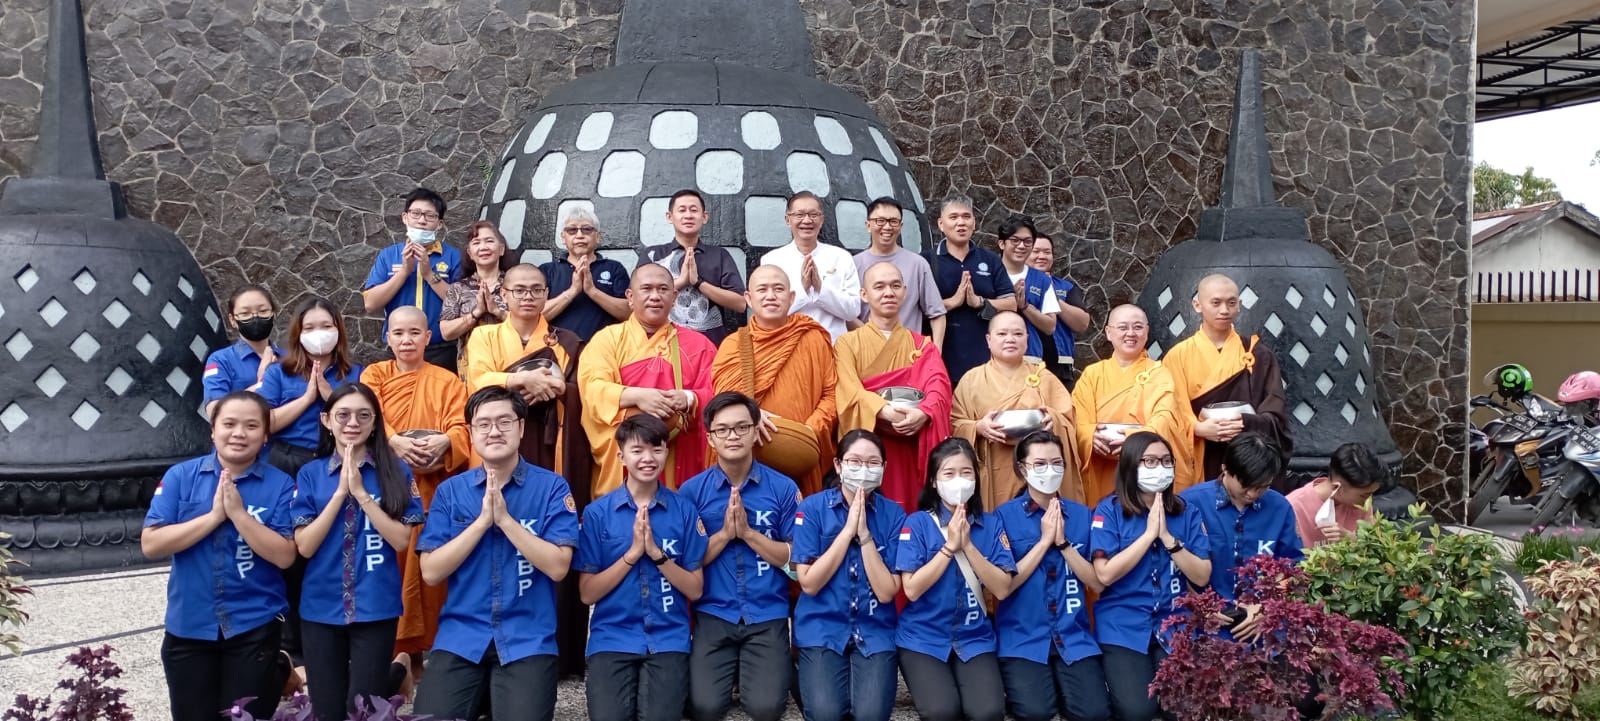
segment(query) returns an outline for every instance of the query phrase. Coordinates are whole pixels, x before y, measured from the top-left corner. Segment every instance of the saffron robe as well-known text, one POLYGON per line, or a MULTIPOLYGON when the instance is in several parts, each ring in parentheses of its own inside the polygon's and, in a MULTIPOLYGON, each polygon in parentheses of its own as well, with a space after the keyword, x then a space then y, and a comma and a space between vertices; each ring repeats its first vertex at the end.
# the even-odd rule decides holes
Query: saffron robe
POLYGON ((1119 458, 1094 455, 1093 440, 1096 426, 1104 423, 1137 424, 1165 439, 1174 456, 1175 484, 1182 489, 1194 484, 1190 462, 1192 429, 1184 425, 1184 417, 1178 408, 1172 376, 1164 365, 1141 352, 1140 356, 1124 368, 1114 358, 1094 363, 1085 369, 1072 391, 1073 403, 1077 418, 1077 443, 1087 504, 1092 508, 1115 491, 1115 474, 1119 458))
MULTIPOLYGON (((1243 416, 1245 431, 1260 432, 1278 444, 1286 465, 1292 451, 1283 385, 1275 355, 1259 344, 1259 337, 1253 335, 1247 347, 1237 332, 1231 332, 1221 348, 1216 348, 1201 330, 1171 348, 1161 361, 1172 375, 1183 420, 1191 430, 1192 448, 1190 485, 1218 477, 1225 444, 1208 441, 1192 434, 1192 430, 1203 408, 1211 404, 1230 401, 1249 403, 1255 412, 1243 416)), ((1284 493, 1286 477, 1283 473, 1273 486, 1284 493)))
POLYGON ((928 456, 933 447, 950 435, 951 381, 938 348, 930 339, 898 326, 887 337, 875 326, 867 324, 840 337, 834 347, 838 363, 837 399, 840 437, 854 429, 875 430, 885 445, 885 470, 880 493, 908 509, 916 510, 918 496, 925 482, 928 456), (915 387, 926 394, 918 408, 930 418, 914 438, 898 435, 887 425, 879 425, 877 415, 887 403, 876 391, 893 386, 915 387))
MULTIPOLYGON (((371 388, 378 399, 386 424, 385 437, 412 430, 425 429, 444 432, 450 438, 450 447, 442 457, 439 468, 430 472, 414 471, 414 479, 425 511, 430 508, 436 490, 444 480, 477 463, 465 417, 468 390, 457 375, 435 365, 424 363, 418 371, 402 372, 395 361, 389 360, 367 366, 360 380, 371 388)), ((447 584, 430 586, 423 582, 416 544, 422 530, 421 525, 414 527, 402 568, 403 613, 398 622, 396 651, 417 654, 431 649, 438 629, 439 613, 446 598, 447 584)))
POLYGON ((821 492, 823 476, 834 455, 834 435, 838 412, 836 399, 837 365, 829 332, 809 316, 797 313, 790 316, 784 325, 770 331, 753 322, 726 338, 718 349, 712 371, 714 392, 739 391, 754 398, 762 408, 783 418, 801 423, 813 434, 818 453, 817 462, 808 474, 793 478, 805 496, 821 492))
POLYGON ((1084 504, 1084 490, 1080 474, 1073 401, 1069 391, 1042 363, 1022 363, 1010 370, 994 359, 968 371, 955 390, 952 419, 953 433, 972 443, 978 455, 979 491, 985 512, 991 512, 1020 493, 1026 485, 1015 469, 1015 439, 1001 444, 982 437, 977 433, 977 421, 992 411, 1047 408, 1053 423, 1049 431, 1060 437, 1063 443, 1065 470, 1059 493, 1062 498, 1084 504))
POLYGON ((626 388, 682 389, 694 393, 694 407, 687 413, 676 414, 666 421, 674 433, 662 479, 670 489, 708 467, 705 451, 707 439, 700 415, 712 395, 711 371, 717 348, 701 333, 668 323, 651 335, 633 318, 599 329, 581 353, 578 376, 584 428, 587 434, 596 471, 591 479, 592 498, 598 498, 622 485, 623 471, 614 432, 623 420, 639 412, 636 408, 622 408, 621 395, 626 388))

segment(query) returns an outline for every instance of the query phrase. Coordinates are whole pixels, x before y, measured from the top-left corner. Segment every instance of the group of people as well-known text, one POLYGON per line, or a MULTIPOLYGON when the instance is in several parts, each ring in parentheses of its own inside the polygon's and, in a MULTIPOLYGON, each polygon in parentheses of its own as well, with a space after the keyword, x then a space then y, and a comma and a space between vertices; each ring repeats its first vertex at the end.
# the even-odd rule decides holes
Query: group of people
MULTIPOLYGON (((356 697, 401 693, 417 674, 416 711, 442 719, 552 717, 558 677, 586 672, 591 719, 720 719, 736 698, 756 721, 778 719, 792 695, 808 719, 887 719, 901 676, 926 719, 1152 719, 1160 709, 1147 690, 1164 650, 1159 628, 1178 594, 1207 586, 1232 599, 1234 569, 1258 553, 1288 557, 1353 532, 1385 470, 1370 450, 1351 444, 1335 454, 1328 476, 1283 495, 1290 442, 1275 357, 1233 329, 1239 289, 1223 275, 1200 281, 1193 302, 1203 325, 1158 362, 1145 355, 1149 322, 1137 305, 1116 305, 1103 326, 1114 353, 1076 373, 1071 348, 1090 323, 1078 286, 1050 275, 1050 242, 1023 216, 999 225, 1000 256, 975 244, 972 202, 955 196, 939 209, 940 240, 926 256, 899 247, 901 207, 889 198, 868 206, 872 247, 854 256, 819 241, 823 204, 805 191, 788 200, 791 242, 767 254, 745 281, 727 251, 700 239, 707 208, 697 191, 679 191, 668 205, 676 242, 645 249, 633 270, 600 255, 600 219, 580 208, 561 219, 565 256, 539 266, 511 262, 497 229, 482 221, 467 228, 465 255, 442 241, 445 200, 422 188, 405 199, 406 240, 380 252, 364 291, 366 310, 385 313, 390 359, 364 366, 353 360, 342 315, 326 299, 308 299, 291 314, 283 350, 271 343, 278 307, 266 289, 248 285, 230 298, 227 318, 241 339, 208 359, 204 380, 214 451, 171 468, 154 497, 141 542, 148 556, 173 558, 163 656, 174 720, 200 721, 246 697, 256 718, 269 716, 282 688, 304 675, 318 719, 342 719, 356 697)), ((1241 605, 1233 634, 1259 634, 1257 609, 1241 605)))

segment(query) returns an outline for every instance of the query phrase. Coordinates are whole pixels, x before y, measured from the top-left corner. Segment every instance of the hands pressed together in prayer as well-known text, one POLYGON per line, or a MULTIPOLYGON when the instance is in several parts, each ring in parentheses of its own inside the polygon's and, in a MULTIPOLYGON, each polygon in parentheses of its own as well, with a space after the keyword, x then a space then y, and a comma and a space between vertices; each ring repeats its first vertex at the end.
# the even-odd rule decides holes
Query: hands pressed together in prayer
POLYGON ((674 281, 676 288, 680 290, 696 286, 700 282, 694 251, 687 251, 679 272, 674 281))
POLYGON ((632 543, 629 549, 622 555, 622 560, 630 566, 636 565, 642 558, 647 557, 654 561, 665 556, 655 541, 649 516, 649 507, 647 503, 639 507, 634 522, 632 532, 632 543))
POLYGON ((863 545, 876 545, 867 523, 867 514, 866 510, 871 491, 863 490, 858 490, 851 501, 846 520, 841 531, 841 536, 854 535, 859 543, 863 545))
POLYGON ((960 505, 955 508, 946 527, 947 540, 942 550, 947 551, 952 555, 969 547, 971 543, 971 529, 965 505, 960 505))
POLYGON ((485 491, 479 515, 473 522, 486 531, 490 526, 503 527, 509 523, 514 524, 515 520, 510 516, 503 493, 503 481, 498 478, 494 470, 485 467, 485 491))
POLYGON ((805 291, 809 293, 817 293, 821 286, 820 275, 813 256, 808 254, 804 258, 801 269, 801 284, 805 291))

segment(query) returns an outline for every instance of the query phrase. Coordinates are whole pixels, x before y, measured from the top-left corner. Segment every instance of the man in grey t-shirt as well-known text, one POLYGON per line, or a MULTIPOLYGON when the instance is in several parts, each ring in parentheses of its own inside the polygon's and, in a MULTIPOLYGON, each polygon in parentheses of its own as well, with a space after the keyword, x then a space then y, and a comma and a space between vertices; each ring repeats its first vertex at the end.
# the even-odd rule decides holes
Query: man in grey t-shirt
MULTIPOLYGON (((900 307, 900 323, 910 330, 927 334, 938 344, 942 344, 945 331, 945 308, 930 267, 925 258, 900 246, 899 241, 902 228, 902 206, 893 198, 881 197, 869 204, 867 226, 871 240, 871 247, 855 255, 853 259, 860 277, 873 265, 882 262, 888 262, 900 269, 906 288, 906 300, 900 307)), ((864 303, 861 318, 866 319, 867 310, 864 303)), ((862 323, 856 322, 851 327, 858 327, 862 323)))
POLYGON ((674 227, 674 242, 646 247, 640 257, 639 264, 652 263, 664 266, 673 274, 678 293, 677 300, 669 316, 672 323, 700 332, 717 346, 730 333, 723 310, 742 318, 746 310, 745 285, 742 274, 732 256, 722 247, 701 242, 701 234, 707 214, 702 196, 695 190, 680 190, 670 198, 667 219, 674 227))

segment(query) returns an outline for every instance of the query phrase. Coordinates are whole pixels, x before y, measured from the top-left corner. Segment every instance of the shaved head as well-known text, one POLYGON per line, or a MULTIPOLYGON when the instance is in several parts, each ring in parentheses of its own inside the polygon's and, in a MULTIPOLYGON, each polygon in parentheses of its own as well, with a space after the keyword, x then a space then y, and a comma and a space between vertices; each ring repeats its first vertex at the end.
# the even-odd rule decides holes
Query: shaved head
POLYGON ((762 265, 751 272, 748 282, 748 286, 755 286, 759 281, 763 282, 782 283, 787 290, 789 279, 786 271, 775 265, 762 265))
POLYGON ((1197 290, 1193 303, 1195 311, 1201 316, 1203 330, 1214 343, 1221 344, 1233 331, 1233 324, 1240 311, 1240 295, 1237 283, 1227 276, 1219 274, 1205 276, 1197 285, 1197 290))
POLYGON ((522 263, 507 269, 503 275, 501 287, 501 297, 506 306, 510 316, 517 319, 527 327, 537 323, 542 314, 548 298, 548 289, 546 277, 539 268, 530 264, 522 263))
POLYGON ((630 288, 637 289, 646 279, 671 284, 673 280, 672 273, 664 266, 654 263, 648 263, 640 266, 634 271, 630 284, 630 288))
POLYGON ((650 333, 666 325, 677 297, 674 275, 664 266, 652 262, 638 266, 632 275, 629 290, 625 293, 634 319, 650 333))
POLYGON ((1148 341, 1148 316, 1141 307, 1131 304, 1121 304, 1112 309, 1108 315, 1106 325, 1106 334, 1113 347, 1114 358, 1125 366, 1140 357, 1145 351, 1148 341))
POLYGON ((397 324, 409 324, 420 323, 422 327, 426 328, 428 324, 428 318, 426 314, 420 307, 406 305, 396 308, 388 317, 388 322, 391 327, 397 324))
POLYGON ((1148 324, 1147 315, 1140 306, 1133 304, 1122 304, 1113 308, 1107 316, 1107 326, 1113 326, 1120 322, 1136 322, 1148 324))
POLYGON ((887 281, 891 278, 903 282, 903 275, 897 266, 887 261, 881 261, 869 267, 863 276, 863 286, 870 285, 879 279, 887 281))
POLYGON ((1210 274, 1201 279, 1197 285, 1196 295, 1204 296, 1209 292, 1215 293, 1220 292, 1225 294, 1230 289, 1236 294, 1238 290, 1236 282, 1228 276, 1223 274, 1210 274))
POLYGON ((861 294, 863 300, 867 303, 871 317, 878 321, 898 323, 901 304, 905 293, 905 287, 901 271, 890 262, 884 261, 870 266, 863 275, 861 294))
POLYGON ((795 296, 790 287, 790 280, 785 269, 772 265, 761 265, 750 274, 745 297, 755 322, 764 328, 773 329, 783 326, 788 320, 795 296))
POLYGON ((385 338, 388 346, 402 370, 407 372, 419 368, 424 362, 423 352, 431 339, 428 317, 423 310, 414 306, 400 306, 388 315, 388 325, 385 338))
POLYGON ((989 322, 986 338, 991 358, 1002 366, 1013 367, 1022 362, 1028 343, 1027 323, 1020 314, 1010 311, 1002 311, 995 314, 989 322))
POLYGON ((535 281, 541 284, 548 282, 543 273, 537 266, 526 263, 520 263, 506 270, 504 274, 503 284, 509 285, 515 280, 531 282, 535 281))

